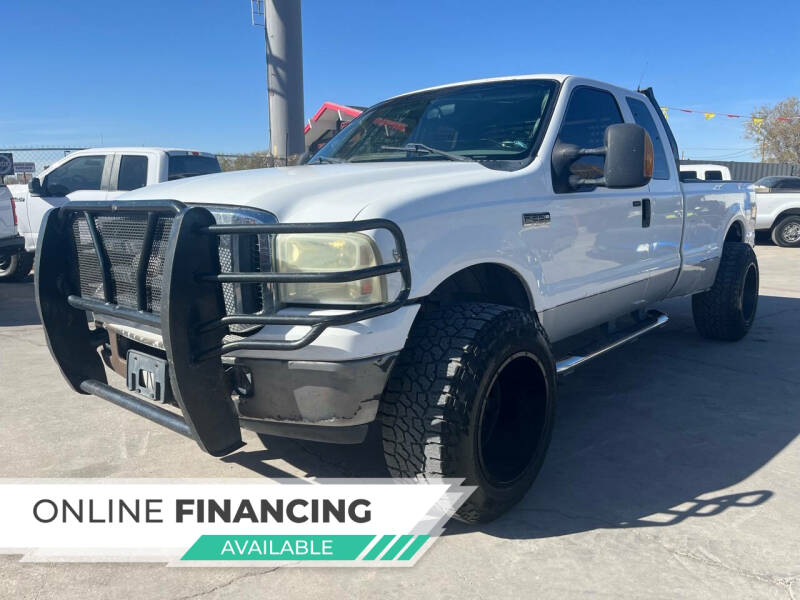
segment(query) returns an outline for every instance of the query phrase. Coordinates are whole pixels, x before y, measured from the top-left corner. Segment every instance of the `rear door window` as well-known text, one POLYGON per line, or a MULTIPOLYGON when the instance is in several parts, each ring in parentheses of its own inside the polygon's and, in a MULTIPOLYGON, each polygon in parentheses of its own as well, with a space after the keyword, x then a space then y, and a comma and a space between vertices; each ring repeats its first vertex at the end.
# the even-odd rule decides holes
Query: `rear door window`
POLYGON ((117 190, 126 191, 137 189, 147 185, 148 160, 147 156, 133 155, 122 155, 120 159, 119 172, 117 190))
MULTIPOLYGON (((566 144, 573 144, 581 148, 595 148, 604 146, 604 135, 608 126, 624 122, 614 96, 607 91, 588 87, 578 87, 572 92, 559 135, 559 142, 566 144)), ((572 163, 570 169, 571 173, 585 179, 603 178, 604 156, 584 156, 572 163)), ((556 189, 557 192, 574 191, 571 189, 556 189)))
POLYGON ((722 172, 718 170, 709 170, 705 172, 705 181, 722 181, 723 179, 722 172))
POLYGON ((654 154, 654 165, 652 178, 662 180, 669 179, 669 171, 663 141, 655 122, 646 104, 639 100, 632 98, 626 98, 627 103, 633 115, 635 122, 647 131, 653 144, 654 154))
POLYGON ((195 176, 220 172, 221 170, 218 160, 215 156, 211 156, 186 154, 169 155, 168 180, 172 180, 195 176))

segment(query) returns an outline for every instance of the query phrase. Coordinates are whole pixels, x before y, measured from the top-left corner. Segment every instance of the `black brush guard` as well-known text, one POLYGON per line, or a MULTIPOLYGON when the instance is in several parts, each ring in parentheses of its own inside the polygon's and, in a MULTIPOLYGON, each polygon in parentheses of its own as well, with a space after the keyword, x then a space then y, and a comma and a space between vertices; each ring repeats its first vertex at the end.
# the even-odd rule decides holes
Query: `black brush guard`
POLYGON ((41 227, 35 266, 36 301, 50 352, 72 388, 80 393, 96 395, 197 441, 204 451, 219 457, 243 446, 238 418, 220 356, 236 350, 294 350, 310 344, 329 326, 348 324, 391 312, 407 302, 410 289, 410 272, 402 233, 394 223, 383 219, 319 224, 218 225, 209 210, 201 207, 188 207, 174 200, 146 201, 71 202, 46 214, 41 227), (390 231, 395 241, 395 262, 351 271, 326 273, 237 272, 220 274, 218 235, 300 233, 347 233, 381 229, 390 231), (339 316, 286 316, 259 314, 226 314, 221 283, 348 282, 397 272, 402 276, 402 288, 396 299, 339 316), (151 402, 108 385, 105 370, 97 349, 107 338, 104 330, 90 330, 85 311, 118 317, 134 323, 156 328, 161 332, 169 366, 172 390, 183 417, 151 402), (94 221, 97 215, 145 215, 147 226, 135 271, 136 294, 138 311, 112 302, 110 262, 94 221), (75 281, 73 263, 77 258, 71 227, 76 214, 86 219, 102 275, 104 301, 80 296, 80 284, 75 281), (164 261, 160 314, 146 311, 146 272, 157 218, 166 215, 173 218, 164 261), (225 342, 229 324, 284 325, 309 325, 309 330, 301 339, 275 341, 243 339, 225 342))

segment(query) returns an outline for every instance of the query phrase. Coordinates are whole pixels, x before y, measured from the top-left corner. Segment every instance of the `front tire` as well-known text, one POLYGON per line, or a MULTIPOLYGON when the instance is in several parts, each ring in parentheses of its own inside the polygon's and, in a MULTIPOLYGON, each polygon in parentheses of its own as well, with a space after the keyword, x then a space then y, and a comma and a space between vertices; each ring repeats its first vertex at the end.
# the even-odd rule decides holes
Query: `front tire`
POLYGON ((724 247, 714 284, 710 290, 696 294, 692 298, 693 315, 696 328, 701 335, 710 339, 728 341, 737 341, 746 335, 752 325, 757 309, 759 282, 759 270, 756 256, 751 246, 741 242, 726 242, 724 247))
POLYGON ((503 513, 520 500, 531 486, 542 465, 551 438, 556 400, 556 374, 554 362, 545 333, 532 313, 511 307, 482 303, 463 303, 427 311, 418 318, 388 382, 381 404, 382 435, 386 464, 392 476, 417 479, 464 478, 465 484, 478 487, 457 512, 456 518, 468 522, 488 522, 503 513))
POLYGON ((771 234, 772 241, 778 246, 787 247, 800 247, 800 215, 789 215, 783 219, 773 227, 771 234))
POLYGON ((0 282, 18 282, 24 280, 29 274, 33 265, 34 254, 23 250, 8 254, 0 254, 0 282))

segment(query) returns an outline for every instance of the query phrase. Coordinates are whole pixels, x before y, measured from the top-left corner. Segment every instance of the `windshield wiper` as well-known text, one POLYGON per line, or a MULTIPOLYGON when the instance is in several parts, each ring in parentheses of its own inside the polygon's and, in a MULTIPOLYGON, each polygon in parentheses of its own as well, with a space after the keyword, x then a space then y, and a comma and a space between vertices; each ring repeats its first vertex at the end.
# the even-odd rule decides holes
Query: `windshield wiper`
POLYGON ((425 144, 413 142, 414 143, 409 143, 404 146, 382 146, 381 150, 391 150, 413 152, 423 154, 432 154, 444 157, 456 161, 467 161, 474 162, 474 159, 467 156, 452 153, 425 145, 425 144))
POLYGON ((343 159, 338 158, 323 156, 317 156, 314 160, 309 162, 309 164, 324 163, 337 164, 347 162, 343 159))

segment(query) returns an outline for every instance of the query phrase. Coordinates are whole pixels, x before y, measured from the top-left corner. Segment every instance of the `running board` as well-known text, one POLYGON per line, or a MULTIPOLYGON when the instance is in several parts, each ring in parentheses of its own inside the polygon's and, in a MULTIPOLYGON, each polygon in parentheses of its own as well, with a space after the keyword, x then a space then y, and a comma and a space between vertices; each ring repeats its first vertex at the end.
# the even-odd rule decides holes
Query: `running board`
POLYGON ((577 354, 570 355, 556 362, 557 374, 565 374, 591 360, 640 337, 644 334, 662 326, 669 320, 667 315, 655 310, 649 310, 645 318, 634 327, 614 333, 611 337, 602 344, 589 346, 583 349, 577 354))

